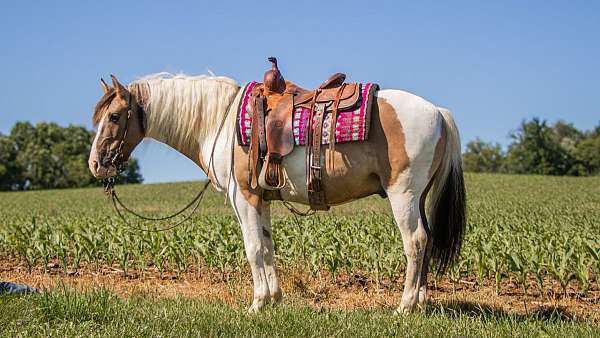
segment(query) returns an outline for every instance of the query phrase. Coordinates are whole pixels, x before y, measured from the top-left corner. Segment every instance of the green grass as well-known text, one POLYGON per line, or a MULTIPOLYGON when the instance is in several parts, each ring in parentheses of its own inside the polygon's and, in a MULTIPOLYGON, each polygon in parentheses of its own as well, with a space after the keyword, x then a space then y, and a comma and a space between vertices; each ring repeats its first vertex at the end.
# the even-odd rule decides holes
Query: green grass
POLYGON ((600 328, 589 322, 578 322, 565 319, 560 313, 542 314, 526 317, 505 314, 488 308, 481 308, 468 304, 460 304, 431 308, 425 313, 419 313, 406 317, 397 317, 386 311, 317 311, 309 308, 286 306, 271 307, 257 315, 246 315, 245 307, 233 308, 223 303, 184 298, 166 299, 136 298, 120 299, 105 290, 77 293, 67 288, 53 293, 24 297, 14 297, 0 296, 0 333, 4 336, 112 336, 116 337, 167 336, 173 337, 196 336, 254 337, 269 336, 328 337, 411 336, 430 337, 435 336, 504 337, 542 337, 546 336, 567 337, 591 337, 600 335, 600 328))
MULTIPOLYGON (((0 328, 4 336, 54 335, 165 336, 201 335, 206 336, 326 335, 355 336, 387 335, 406 336, 599 336, 598 325, 577 321, 559 312, 552 314, 511 315, 476 304, 438 304, 427 311, 405 318, 393 318, 387 311, 319 312, 289 302, 253 317, 245 315, 246 304, 233 308, 223 304, 191 299, 115 298, 110 292, 80 293, 67 290, 34 297, 0 297, 0 328)), ((515 284, 525 292, 539 295, 546 301, 559 297, 585 297, 590 290, 600 290, 600 177, 585 178, 468 174, 466 178, 468 197, 468 228, 461 257, 448 274, 452 281, 468 279, 480 285, 494 284, 499 294, 510 292, 505 285, 515 284)), ((15 259, 32 268, 45 267, 48 261, 58 261, 65 271, 77 270, 83 263, 89 267, 116 264, 127 274, 133 269, 157 268, 160 273, 179 273, 209 269, 229 274, 247 270, 240 229, 222 195, 211 192, 191 221, 171 231, 160 233, 139 232, 124 226, 112 210, 100 188, 16 193, 0 193, 0 260, 15 259)), ((327 271, 327 278, 335 279, 344 273, 360 274, 371 282, 394 288, 405 263, 399 231, 393 223, 387 200, 369 197, 299 221, 299 226, 279 203, 274 204, 273 223, 277 265, 284 270, 301 270, 315 276, 327 271)), ((117 187, 123 200, 140 212, 157 215, 169 213, 186 204, 200 188, 201 182, 117 187)), ((164 226, 169 224, 144 222, 136 225, 143 227, 164 226)))

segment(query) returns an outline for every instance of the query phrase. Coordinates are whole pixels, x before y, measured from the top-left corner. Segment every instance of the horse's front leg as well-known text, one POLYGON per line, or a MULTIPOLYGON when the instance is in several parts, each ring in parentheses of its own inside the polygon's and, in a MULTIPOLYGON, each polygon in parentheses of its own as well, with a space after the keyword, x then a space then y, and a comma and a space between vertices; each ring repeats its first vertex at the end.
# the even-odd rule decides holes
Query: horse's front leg
POLYGON ((264 262, 271 299, 275 302, 281 302, 282 298, 282 291, 280 287, 276 272, 274 258, 274 244, 272 238, 272 234, 270 210, 270 203, 263 201, 262 204, 263 206, 261 210, 261 220, 264 251, 264 262))
POLYGON ((268 211, 269 206, 264 203, 259 196, 249 193, 243 194, 236 189, 230 193, 233 206, 237 215, 242 230, 246 255, 251 268, 254 288, 253 295, 253 303, 247 312, 252 313, 257 312, 269 302, 271 294, 268 282, 268 271, 270 270, 265 263, 265 254, 268 250, 263 240, 263 224, 265 217, 265 212, 268 217, 268 211))

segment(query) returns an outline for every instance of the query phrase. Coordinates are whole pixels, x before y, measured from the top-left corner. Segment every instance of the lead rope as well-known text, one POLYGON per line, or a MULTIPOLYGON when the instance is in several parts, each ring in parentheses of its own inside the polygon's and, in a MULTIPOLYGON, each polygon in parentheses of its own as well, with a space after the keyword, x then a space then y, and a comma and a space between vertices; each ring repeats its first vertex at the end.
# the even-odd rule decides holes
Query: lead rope
MULTIPOLYGON (((227 105, 227 109, 214 140, 211 151, 207 168, 207 180, 203 187, 193 200, 180 210, 173 214, 165 217, 153 218, 142 215, 132 210, 122 203, 117 194, 114 185, 114 178, 110 178, 103 181, 105 193, 111 196, 113 207, 115 211, 122 220, 126 226, 132 229, 145 232, 160 232, 170 230, 189 220, 198 208, 206 191, 211 183, 210 178, 210 169, 212 164, 217 141, 229 114, 230 108, 235 98, 227 105), (122 207, 127 212, 143 220, 156 221, 161 221, 173 218, 181 214, 196 203, 190 214, 180 221, 167 227, 156 229, 151 229, 134 226, 127 221, 119 209, 118 205, 122 207)), ((125 137, 127 133, 127 125, 126 123, 125 137)), ((124 138, 121 144, 126 142, 124 138)), ((233 160, 230 167, 233 168, 233 160)), ((129 114, 127 122, 128 123, 130 115, 129 114)), ((227 187, 229 191, 229 181, 227 187)), ((230 194, 228 190, 226 194, 230 194)))
POLYGON ((164 217, 152 218, 140 214, 127 207, 119 198, 114 188, 110 185, 105 186, 105 190, 111 196, 113 207, 117 214, 123 221, 126 226, 135 230, 146 232, 160 232, 172 229, 189 220, 198 208, 205 192, 210 184, 210 180, 207 180, 203 187, 193 200, 180 210, 174 214, 164 217), (151 229, 134 226, 127 221, 118 206, 129 213, 141 219, 151 221, 161 221, 173 218, 181 214, 186 210, 190 208, 195 202, 195 205, 190 213, 180 221, 176 223, 163 228, 155 229, 151 229))

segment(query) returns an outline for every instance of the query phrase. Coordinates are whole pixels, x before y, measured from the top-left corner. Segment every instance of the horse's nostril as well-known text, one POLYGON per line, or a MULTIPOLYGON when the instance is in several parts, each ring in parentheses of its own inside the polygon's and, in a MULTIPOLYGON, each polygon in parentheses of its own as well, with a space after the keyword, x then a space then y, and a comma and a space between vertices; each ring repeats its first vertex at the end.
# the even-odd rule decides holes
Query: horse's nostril
POLYGON ((106 157, 101 160, 104 167, 108 167, 109 166, 111 162, 110 158, 106 157))
POLYGON ((93 161, 92 164, 95 171, 98 171, 99 167, 99 165, 98 161, 93 161))

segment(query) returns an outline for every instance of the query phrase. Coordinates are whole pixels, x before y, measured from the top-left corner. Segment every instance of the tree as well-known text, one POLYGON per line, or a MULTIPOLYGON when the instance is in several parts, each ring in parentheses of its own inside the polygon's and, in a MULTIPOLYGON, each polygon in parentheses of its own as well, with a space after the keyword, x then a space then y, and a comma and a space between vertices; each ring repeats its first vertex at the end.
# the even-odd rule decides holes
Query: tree
POLYGON ((466 151, 463 155, 463 162, 465 171, 476 172, 501 172, 504 166, 505 156, 499 143, 494 144, 485 142, 477 138, 477 139, 466 144, 466 151))
POLYGON ((140 169, 138 161, 134 158, 132 158, 126 163, 125 163, 123 168, 119 175, 115 181, 118 184, 128 184, 143 183, 143 177, 139 171, 140 169))
MULTIPOLYGON (((0 190, 13 190, 63 188, 92 186, 101 184, 90 174, 87 162, 94 133, 81 126, 70 126, 63 128, 54 123, 38 123, 35 127, 27 122, 17 122, 13 128, 9 136, 0 136, 0 190)), ((123 176, 116 181, 121 184, 134 183, 140 183, 143 179, 139 171, 139 165, 135 159, 131 159, 129 163, 125 165, 123 176)))
POLYGON ((576 158, 564 148, 563 148, 555 130, 547 125, 546 121, 542 121, 538 118, 534 118, 529 122, 523 121, 519 129, 510 135, 514 142, 508 147, 507 158, 507 163, 508 171, 515 173, 522 174, 561 175, 575 175, 579 174, 576 158))
POLYGON ((600 124, 593 130, 588 132, 580 131, 571 123, 560 121, 549 127, 546 121, 535 118, 530 121, 523 121, 518 129, 510 135, 512 141, 505 154, 499 144, 487 143, 479 139, 469 142, 463 155, 464 167, 466 171, 481 172, 502 172, 520 174, 568 175, 574 176, 600 174, 600 124))
POLYGON ((600 123, 594 130, 587 135, 585 139, 578 144, 575 151, 575 155, 577 159, 581 162, 585 169, 585 173, 589 175, 596 174, 600 174, 600 123))
POLYGON ((14 141, 8 137, 0 134, 0 190, 13 190, 16 185, 22 180, 21 174, 22 170, 18 165, 16 161, 17 155, 17 149, 14 141))

